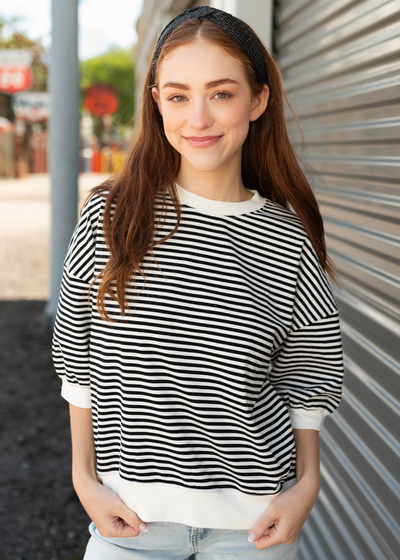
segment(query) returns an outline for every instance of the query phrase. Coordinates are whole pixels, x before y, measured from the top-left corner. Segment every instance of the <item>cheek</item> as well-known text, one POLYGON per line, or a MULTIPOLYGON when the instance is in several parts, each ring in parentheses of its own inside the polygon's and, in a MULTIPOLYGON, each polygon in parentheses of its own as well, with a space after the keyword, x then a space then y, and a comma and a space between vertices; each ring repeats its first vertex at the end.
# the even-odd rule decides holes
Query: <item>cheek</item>
POLYGON ((176 150, 181 151, 181 144, 183 139, 179 136, 181 136, 182 125, 177 124, 176 119, 166 118, 164 115, 163 120, 164 133, 170 145, 174 147, 176 150))
POLYGON ((230 130, 235 131, 239 133, 248 129, 249 125, 250 114, 247 105, 244 103, 239 103, 231 107, 225 112, 220 114, 220 122, 230 130))
POLYGON ((180 116, 179 111, 175 111, 167 106, 163 106, 163 114, 162 116, 165 128, 172 131, 180 126, 181 126, 183 120, 182 117, 183 112, 180 116))
POLYGON ((236 145, 242 145, 246 138, 248 134, 249 128, 249 119, 243 111, 241 115, 237 114, 232 118, 230 120, 229 125, 227 122, 227 129, 228 129, 233 142, 236 145))
POLYGON ((236 105, 236 110, 231 113, 233 113, 233 117, 238 126, 243 125, 247 125, 249 121, 250 117, 250 110, 246 103, 242 103, 237 106, 236 105))

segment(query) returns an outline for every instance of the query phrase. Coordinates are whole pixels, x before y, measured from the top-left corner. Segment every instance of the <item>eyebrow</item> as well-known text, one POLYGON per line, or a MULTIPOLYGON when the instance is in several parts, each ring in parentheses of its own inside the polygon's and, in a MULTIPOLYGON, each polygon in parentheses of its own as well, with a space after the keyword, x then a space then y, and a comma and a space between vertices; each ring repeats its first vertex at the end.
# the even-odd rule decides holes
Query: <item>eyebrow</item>
MULTIPOLYGON (((212 88, 217 87, 223 84, 235 84, 240 85, 238 84, 240 83, 235 80, 228 78, 223 78, 225 79, 221 79, 212 81, 206 83, 205 86, 206 89, 210 89, 212 88)), ((182 84, 177 82, 173 82, 169 81, 171 82, 167 82, 162 86, 162 90, 163 89, 167 87, 176 88, 188 91, 192 88, 187 84, 182 84)))

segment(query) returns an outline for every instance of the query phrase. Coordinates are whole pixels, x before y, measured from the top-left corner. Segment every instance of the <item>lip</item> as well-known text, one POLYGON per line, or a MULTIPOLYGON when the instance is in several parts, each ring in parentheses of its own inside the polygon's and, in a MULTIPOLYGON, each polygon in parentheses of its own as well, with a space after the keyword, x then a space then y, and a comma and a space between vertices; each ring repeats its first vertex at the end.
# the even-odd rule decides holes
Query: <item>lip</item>
POLYGON ((215 136, 195 137, 184 137, 185 139, 191 146, 196 147, 202 147, 204 148, 212 146, 216 144, 220 139, 223 135, 219 136, 215 136))

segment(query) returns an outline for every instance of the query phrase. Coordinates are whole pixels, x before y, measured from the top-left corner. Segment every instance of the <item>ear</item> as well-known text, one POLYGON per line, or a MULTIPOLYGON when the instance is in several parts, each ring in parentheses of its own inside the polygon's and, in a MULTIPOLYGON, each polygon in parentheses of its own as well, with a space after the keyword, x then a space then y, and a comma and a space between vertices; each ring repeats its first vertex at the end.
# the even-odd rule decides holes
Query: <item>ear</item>
POLYGON ((262 92, 257 96, 253 99, 252 104, 251 112, 250 121, 254 121, 258 119, 264 112, 267 106, 270 92, 268 85, 264 84, 262 92))
POLYGON ((161 103, 160 102, 157 89, 156 87, 153 87, 151 91, 152 93, 153 98, 156 102, 157 103, 160 114, 162 115, 161 103))

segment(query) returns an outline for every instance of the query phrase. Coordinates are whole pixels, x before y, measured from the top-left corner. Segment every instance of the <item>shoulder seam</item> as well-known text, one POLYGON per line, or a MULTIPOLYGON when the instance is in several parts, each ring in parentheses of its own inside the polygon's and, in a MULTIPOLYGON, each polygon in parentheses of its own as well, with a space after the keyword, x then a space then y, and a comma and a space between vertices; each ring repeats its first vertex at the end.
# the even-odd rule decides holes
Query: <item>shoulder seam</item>
POLYGON ((82 216, 87 213, 91 224, 91 228, 94 234, 97 229, 100 217, 100 214, 103 208, 107 198, 101 196, 96 193, 92 193, 92 194, 87 201, 86 205, 82 208, 82 216))

